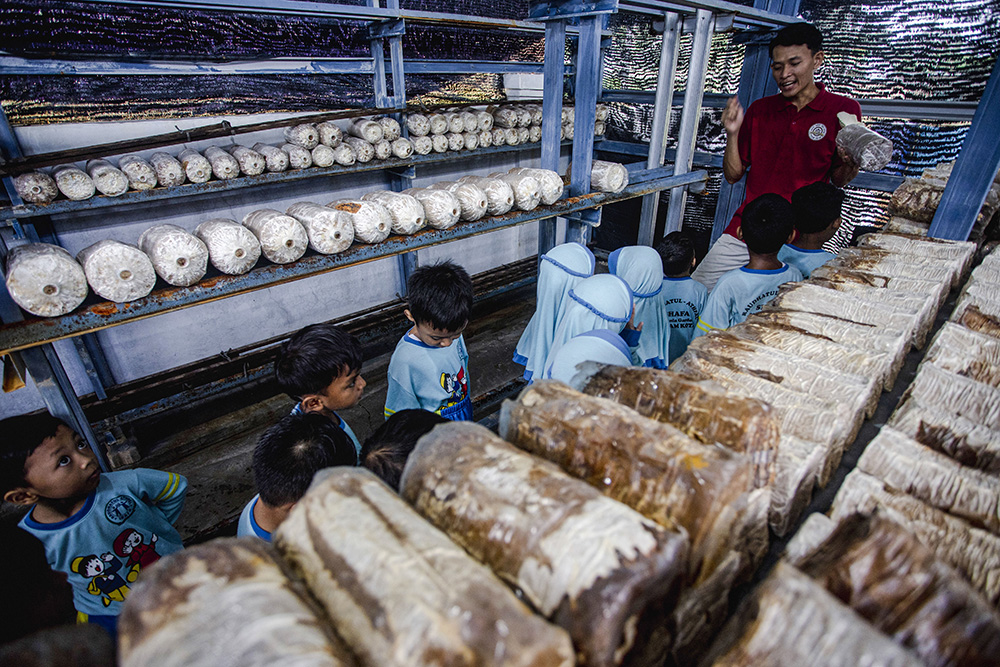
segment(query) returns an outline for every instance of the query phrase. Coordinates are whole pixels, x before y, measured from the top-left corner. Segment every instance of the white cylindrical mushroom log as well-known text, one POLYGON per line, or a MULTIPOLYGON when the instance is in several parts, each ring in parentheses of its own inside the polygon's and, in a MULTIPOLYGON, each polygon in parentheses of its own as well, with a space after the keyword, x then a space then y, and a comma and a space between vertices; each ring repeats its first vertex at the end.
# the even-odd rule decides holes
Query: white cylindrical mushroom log
POLYGON ((378 122, 365 118, 361 118, 354 121, 350 126, 348 131, 350 135, 362 139, 368 143, 373 144, 383 139, 383 128, 378 122))
POLYGON ((332 149, 333 152, 333 156, 336 163, 345 166, 353 165, 357 159, 357 154, 354 148, 345 143, 343 143, 332 149))
POLYGON ((128 154, 121 157, 119 161, 119 167, 128 179, 129 185, 132 189, 139 191, 155 188, 158 182, 155 170, 151 164, 143 158, 135 154, 128 154))
POLYGON ((606 131, 606 123, 598 121, 595 123, 595 127, 594 132, 596 136, 603 136, 606 131))
POLYGON ((254 176, 263 173, 266 167, 266 160, 264 156, 256 151, 245 146, 235 145, 226 146, 226 150, 238 161, 241 172, 248 176, 254 176))
POLYGON ((428 116, 429 130, 430 134, 435 135, 445 135, 448 131, 448 120, 443 114, 432 114, 428 116))
POLYGON ((569 123, 573 123, 575 118, 575 107, 570 105, 563 105, 561 112, 561 122, 564 124, 569 123))
POLYGON ((294 169, 299 169, 311 167, 313 163, 312 154, 309 150, 297 145, 287 143, 282 145, 282 150, 287 153, 290 167, 294 169))
POLYGON ((391 142, 401 137, 401 128, 399 122, 393 118, 388 116, 379 117, 377 122, 381 125, 383 132, 383 139, 391 142))
POLYGON ((30 243, 11 248, 6 259, 6 286, 14 302, 29 313, 40 316, 51 317, 67 314, 82 303, 88 293, 86 276, 82 267, 65 249, 55 245, 43 243, 30 243))
POLYGON ((287 209, 286 213, 300 222, 307 233, 310 247, 322 254, 332 254, 342 252, 352 245, 354 237, 354 230, 350 217, 334 209, 309 202, 301 202, 292 205, 287 209))
POLYGON ((494 146, 501 146, 506 145, 506 134, 504 129, 496 127, 492 131, 492 142, 494 146))
POLYGON ((574 125, 571 121, 570 123, 564 123, 562 127, 562 137, 566 140, 572 140, 575 134, 574 125))
POLYGON ((526 174, 536 179, 539 184, 539 199, 541 204, 546 205, 550 205, 561 199, 565 186, 562 178, 558 173, 552 170, 516 167, 509 170, 509 174, 526 174))
POLYGON ((601 122, 606 122, 610 114, 610 109, 607 105, 602 103, 598 103, 596 107, 595 120, 601 122))
POLYGON ((363 201, 373 201, 379 203, 389 211, 392 221, 392 233, 404 235, 410 235, 420 230, 426 225, 425 213, 422 205, 417 199, 409 195, 391 191, 377 191, 365 194, 362 198, 363 201))
POLYGON ((16 192, 24 202, 36 204, 45 204, 50 202, 58 196, 59 191, 55 181, 51 176, 42 172, 34 171, 16 176, 13 180, 16 192))
POLYGON ((494 126, 496 127, 505 129, 515 127, 517 124, 517 114, 513 109, 506 107, 500 107, 493 111, 494 126))
POLYGON ((423 207, 428 226, 437 229, 446 229, 455 225, 461 217, 461 204, 456 196, 447 190, 424 188, 412 188, 403 190, 402 194, 410 195, 417 199, 423 207))
MULTIPOLYGON (((210 161, 203 155, 192 149, 185 149, 179 154, 178 159, 185 173, 187 180, 193 183, 202 183, 210 180, 214 172, 214 168, 210 161)), ((221 155, 231 160, 231 156, 226 155, 220 151, 221 155)), ((234 176, 228 176, 229 179, 234 176)))
POLYGON ((541 126, 543 117, 543 113, 541 105, 534 104, 536 105, 529 105, 525 108, 527 108, 531 114, 531 126, 541 126))
POLYGON ((459 151, 463 149, 465 145, 464 135, 457 133, 450 133, 446 135, 448 142, 448 150, 453 151, 459 151))
POLYGON ((68 198, 72 200, 85 200, 95 195, 96 189, 94 182, 89 175, 72 165, 57 165, 52 172, 58 189, 68 198))
MULTIPOLYGON (((234 157, 224 150, 216 146, 210 146, 204 150, 204 157, 210 162, 212 173, 219 179, 225 180, 235 178, 239 176, 240 167, 238 161, 234 157)), ((193 180, 189 172, 188 176, 189 180, 193 180)))
POLYGON ((151 261, 147 255, 135 246, 112 240, 102 240, 85 248, 78 253, 77 259, 82 266, 91 289, 102 298, 115 302, 126 302, 148 296, 156 281, 156 274, 151 261))
POLYGON ((484 216, 488 206, 488 199, 486 193, 480 188, 474 184, 451 181, 446 181, 433 184, 430 188, 448 190, 458 198, 461 208, 461 219, 468 221, 474 221, 484 216))
POLYGON ((480 110, 475 112, 477 124, 477 131, 481 132, 489 130, 492 130, 494 123, 493 115, 486 111, 480 110))
POLYGON ((520 136, 518 132, 518 128, 505 128, 504 133, 505 143, 508 145, 515 146, 520 144, 520 136))
POLYGON ((540 198, 540 185, 537 179, 527 174, 506 174, 499 172, 489 174, 490 178, 497 178, 503 180, 511 186, 514 197, 514 204, 517 209, 525 211, 533 210, 539 204, 540 198))
POLYGON ((313 164, 318 167, 328 167, 332 165, 336 162, 336 152, 345 145, 343 144, 335 149, 325 145, 320 144, 311 150, 311 159, 313 164))
POLYGON ((241 222, 254 233, 260 243, 262 252, 266 259, 277 264, 285 264, 298 260, 306 251, 308 244, 307 233, 299 221, 274 209, 260 209, 247 214, 241 222))
POLYGON ((139 237, 138 246, 150 259, 157 274, 171 285, 185 287, 198 282, 206 273, 208 261, 208 249, 204 242, 181 227, 171 224, 161 224, 146 229, 139 237))
POLYGON ((449 147, 449 142, 448 135, 444 134, 436 134, 432 136, 432 145, 434 152, 443 153, 447 151, 449 147))
POLYGON ((374 244, 385 240, 391 231, 392 225, 392 219, 390 213, 381 205, 376 202, 359 200, 338 200, 329 203, 327 206, 349 217, 353 227, 355 238, 365 243, 374 244))
POLYGON ((532 113, 525 107, 522 106, 515 109, 517 116, 517 126, 520 128, 528 128, 532 123, 532 113))
POLYGON ((459 116, 463 123, 463 132, 479 132, 479 125, 477 117, 473 112, 467 110, 459 113, 459 116))
POLYGON ((622 164, 606 161, 594 160, 592 164, 591 187, 596 191, 617 193, 624 189, 628 184, 628 173, 626 169, 622 164))
POLYGON ((428 136, 417 136, 412 138, 412 146, 415 153, 422 155, 427 155, 433 151, 433 140, 428 136))
POLYGON ((413 143, 408 139, 400 137, 391 142, 391 147, 393 156, 398 158, 405 159, 409 157, 413 154, 414 148, 413 143))
POLYGON ((483 130, 477 134, 479 146, 483 148, 490 147, 492 144, 492 139, 493 135, 491 130, 483 130))
POLYGON ((311 150, 317 146, 320 140, 317 128, 311 124, 300 124, 298 125, 284 128, 283 133, 286 142, 311 150))
POLYGON ((319 142, 332 148, 334 148, 342 142, 343 137, 343 133, 339 126, 330 121, 324 121, 317 124, 316 127, 319 142))
POLYGON ((374 158, 380 160, 384 160, 389 159, 392 155, 392 143, 384 139, 383 139, 373 144, 374 158))
POLYGON ((445 113, 444 116, 448 123, 448 133, 455 134, 461 134, 465 129, 465 124, 460 114, 456 112, 445 113))
POLYGON ((256 236, 247 228, 232 219, 217 218, 203 222, 195 230, 194 234, 206 244, 212 265, 220 272, 231 275, 240 275, 249 271, 257 262, 261 253, 261 248, 256 236))
POLYGON ((514 204, 513 190, 509 184, 501 179, 469 175, 459 178, 459 182, 475 184, 486 193, 488 202, 487 213, 492 216, 504 214, 511 210, 514 204))
POLYGON ((109 162, 102 159, 94 159, 87 162, 87 172, 93 180, 98 191, 107 196, 118 196, 128 191, 128 178, 124 173, 109 162))
POLYGON ((266 169, 270 172, 281 172, 287 170, 289 166, 289 155, 282 149, 260 142, 254 144, 253 149, 265 158, 266 164, 266 169))
POLYGON ((149 160, 155 171, 158 183, 162 186, 167 187, 177 186, 182 184, 187 180, 184 168, 178 160, 172 156, 164 152, 157 152, 152 155, 149 160))
POLYGON ((517 131, 518 141, 519 144, 524 144, 529 142, 530 132, 528 127, 519 127, 515 130, 517 131))
MULTIPOLYGON (((354 136, 350 136, 344 138, 344 143, 354 149, 356 161, 362 163, 368 162, 375 157, 375 150, 373 145, 364 139, 354 136)), ((375 124, 379 129, 381 131, 380 125, 375 124)))
POLYGON ((427 116, 420 114, 408 114, 406 118, 406 125, 411 138, 425 136, 430 133, 430 124, 427 116))
POLYGON ((537 143, 541 140, 542 130, 540 125, 532 125, 529 129, 528 141, 533 143, 537 143))
POLYGON ((464 144, 464 148, 468 150, 475 150, 479 145, 479 140, 478 133, 474 132, 467 132, 462 135, 464 144))

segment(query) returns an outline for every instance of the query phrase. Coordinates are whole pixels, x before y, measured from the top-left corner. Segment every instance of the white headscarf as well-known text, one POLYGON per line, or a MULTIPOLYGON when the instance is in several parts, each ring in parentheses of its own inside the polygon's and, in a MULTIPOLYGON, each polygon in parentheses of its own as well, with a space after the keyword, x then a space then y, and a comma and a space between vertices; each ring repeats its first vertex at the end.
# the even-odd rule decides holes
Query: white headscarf
POLYGON ((618 333, 605 329, 595 329, 574 337, 561 346, 553 356, 553 360, 543 376, 570 384, 577 372, 577 365, 587 361, 619 366, 631 366, 632 362, 628 347, 618 333))
POLYGON ((516 346, 513 361, 525 366, 524 378, 530 380, 534 373, 540 374, 543 368, 542 364, 549 352, 555 333, 557 323, 570 289, 594 272, 595 260, 591 251, 579 243, 566 243, 555 247, 542 256, 538 272, 536 309, 516 346))
POLYGON ((622 278, 632 289, 635 307, 634 322, 636 327, 641 322, 643 327, 638 346, 638 355, 643 365, 656 368, 666 368, 669 362, 670 324, 666 304, 659 296, 663 282, 662 262, 659 253, 649 246, 631 246, 618 249, 610 254, 608 262, 610 272, 622 278))

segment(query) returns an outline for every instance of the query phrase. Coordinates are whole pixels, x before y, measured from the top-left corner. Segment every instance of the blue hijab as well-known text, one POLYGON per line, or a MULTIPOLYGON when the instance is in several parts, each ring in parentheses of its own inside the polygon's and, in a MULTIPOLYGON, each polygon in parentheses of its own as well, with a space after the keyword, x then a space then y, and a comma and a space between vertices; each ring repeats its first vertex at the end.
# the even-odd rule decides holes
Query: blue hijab
POLYGON ((618 249, 610 254, 608 262, 610 272, 622 278, 632 289, 635 307, 634 323, 636 327, 641 322, 643 326, 637 350, 642 365, 655 368, 666 368, 669 361, 670 322, 666 305, 663 299, 659 297, 663 282, 662 262, 659 253, 649 246, 631 246, 618 249))
POLYGON ((543 376, 570 384, 577 371, 577 364, 589 361, 618 366, 631 366, 632 362, 629 350, 621 336, 614 332, 606 329, 595 329, 576 336, 565 343, 553 356, 552 362, 543 376))
POLYGON ((555 247, 542 256, 538 272, 536 309, 516 346, 513 359, 517 363, 525 366, 524 378, 529 381, 534 373, 542 373, 542 364, 549 352, 555 333, 557 323, 570 289, 589 276, 593 275, 595 264, 594 256, 589 249, 579 243, 567 243, 555 247))

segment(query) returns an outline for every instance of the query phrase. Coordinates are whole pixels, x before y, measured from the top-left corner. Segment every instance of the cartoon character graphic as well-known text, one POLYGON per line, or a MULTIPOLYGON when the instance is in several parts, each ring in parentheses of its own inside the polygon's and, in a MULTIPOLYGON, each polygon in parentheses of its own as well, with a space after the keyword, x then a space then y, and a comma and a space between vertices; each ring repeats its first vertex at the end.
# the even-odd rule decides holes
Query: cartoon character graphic
POLYGON ((92 579, 88 585, 88 592, 101 597, 102 602, 105 607, 109 606, 112 602, 123 602, 128 595, 130 588, 124 579, 116 573, 123 565, 112 553, 106 553, 99 557, 93 554, 75 558, 71 564, 71 570, 78 575, 92 579))
POLYGON ((456 404, 462 401, 468 394, 468 385, 464 368, 460 368, 457 374, 442 373, 440 381, 442 388, 450 395, 447 401, 448 406, 456 404))
POLYGON ((150 544, 143 544, 143 535, 133 528, 127 528, 118 535, 114 542, 114 550, 117 555, 127 559, 128 574, 125 576, 130 583, 135 581, 140 570, 157 561, 160 557, 154 548, 158 537, 151 533, 150 544))

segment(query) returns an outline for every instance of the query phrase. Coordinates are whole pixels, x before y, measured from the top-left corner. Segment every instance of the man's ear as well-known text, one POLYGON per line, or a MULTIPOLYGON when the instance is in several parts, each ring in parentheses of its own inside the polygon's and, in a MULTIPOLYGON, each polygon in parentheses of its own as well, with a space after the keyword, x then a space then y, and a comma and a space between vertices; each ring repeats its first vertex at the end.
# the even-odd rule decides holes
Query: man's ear
POLYGON ((821 50, 814 53, 815 69, 819 69, 823 64, 825 59, 825 53, 821 50))
POLYGON ((31 505, 36 503, 38 499, 38 495, 31 487, 19 487, 6 492, 3 497, 3 500, 13 504, 25 506, 31 505))
POLYGON ((736 232, 736 237, 740 240, 742 241, 743 239, 742 227, 741 225, 737 227, 736 232))
POLYGON ((404 315, 411 323, 416 324, 416 322, 409 309, 404 309, 404 315))

